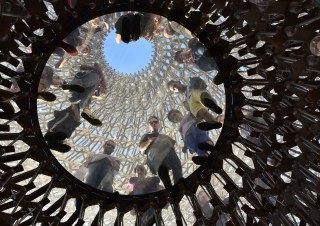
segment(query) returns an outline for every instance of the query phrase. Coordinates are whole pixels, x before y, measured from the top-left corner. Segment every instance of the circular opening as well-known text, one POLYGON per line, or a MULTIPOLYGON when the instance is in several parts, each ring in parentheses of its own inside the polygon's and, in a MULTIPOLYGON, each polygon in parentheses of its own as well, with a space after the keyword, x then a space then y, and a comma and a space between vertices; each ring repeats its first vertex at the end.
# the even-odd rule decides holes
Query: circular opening
MULTIPOLYGON (((112 29, 120 18, 129 13, 117 13, 104 16, 88 22, 74 31, 64 40, 66 46, 60 46, 49 59, 40 82, 39 93, 43 100, 38 101, 39 119, 42 131, 50 149, 61 164, 71 173, 84 182, 94 187, 108 192, 117 191, 121 194, 140 194, 153 192, 177 183, 182 177, 186 178, 198 168, 191 158, 210 153, 197 147, 201 143, 215 144, 220 133, 220 124, 206 119, 215 130, 203 131, 197 128, 199 122, 209 115, 216 120, 223 121, 224 91, 222 86, 214 85, 212 82, 217 73, 215 62, 206 49, 188 30, 175 23, 148 13, 148 20, 154 21, 154 17, 160 24, 150 39, 150 34, 141 36, 137 41, 121 44, 117 43, 112 29), (136 70, 135 77, 121 70, 129 65, 129 60, 122 60, 113 52, 118 52, 122 55, 128 55, 124 50, 115 50, 122 45, 130 49, 135 44, 146 43, 150 46, 133 51, 134 56, 129 57, 130 61, 147 56, 153 47, 154 51, 148 65, 136 70), (212 98, 216 106, 209 101, 211 108, 204 116, 196 113, 205 106, 190 102, 191 113, 184 101, 191 98, 199 103, 203 93, 206 100, 212 98), (110 54, 122 68, 117 70, 109 61, 110 54), (143 150, 143 143, 148 142, 156 147, 143 150), (175 85, 170 84, 170 91, 167 86, 170 80, 176 80, 175 85), (171 110, 175 113, 172 118, 167 116, 171 110), (104 28, 98 27, 106 23, 104 28), (177 92, 179 85, 181 93, 177 92), (158 131, 151 131, 154 127, 158 131), (171 30, 167 30, 169 25, 171 30)), ((205 122, 201 127, 208 128, 205 122)))
POLYGON ((116 36, 116 30, 113 28, 107 36, 103 45, 104 54, 107 62, 111 68, 120 73, 129 74, 139 73, 138 72, 146 67, 152 58, 152 55, 154 47, 152 42, 149 42, 142 38, 136 41, 129 44, 122 42, 115 44, 116 36))

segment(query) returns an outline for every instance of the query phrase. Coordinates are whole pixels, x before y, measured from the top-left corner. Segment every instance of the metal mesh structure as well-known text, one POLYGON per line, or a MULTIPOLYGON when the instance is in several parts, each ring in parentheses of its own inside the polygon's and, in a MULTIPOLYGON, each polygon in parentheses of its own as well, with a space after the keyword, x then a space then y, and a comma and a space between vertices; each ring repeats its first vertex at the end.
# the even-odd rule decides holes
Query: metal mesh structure
MULTIPOLYGON (((83 122, 69 140, 69 144, 74 148, 66 154, 54 153, 62 165, 70 171, 76 170, 88 155, 97 152, 101 152, 102 145, 106 139, 112 139, 116 141, 118 148, 113 155, 120 157, 122 167, 120 173, 123 179, 118 186, 120 190, 126 183, 137 163, 144 164, 145 158, 140 152, 138 146, 142 135, 148 131, 147 119, 152 115, 157 115, 161 120, 162 128, 161 132, 174 138, 177 142, 177 151, 182 162, 185 177, 189 175, 197 168, 189 155, 181 152, 182 145, 177 126, 167 120, 167 114, 172 109, 177 108, 184 112, 182 104, 185 95, 174 95, 167 90, 166 84, 170 79, 181 80, 187 85, 190 76, 201 76, 207 83, 211 83, 216 71, 208 73, 203 72, 193 66, 187 67, 174 62, 174 53, 187 45, 188 38, 178 37, 168 40, 161 35, 153 40, 154 49, 152 58, 146 68, 133 74, 126 74, 113 70, 105 59, 102 47, 109 32, 103 33, 92 37, 88 41, 95 51, 89 56, 74 57, 61 69, 57 69, 55 73, 65 80, 72 78, 84 62, 91 65, 95 62, 99 62, 104 67, 107 83, 107 95, 101 100, 94 100, 90 107, 95 114, 103 121, 103 127, 92 126, 88 123, 83 122)), ((48 130, 46 124, 53 117, 53 111, 68 107, 69 91, 53 91, 58 96, 57 101, 50 103, 38 101, 39 121, 42 122, 41 128, 44 133, 48 130)), ((224 88, 213 85, 208 89, 222 106, 224 106, 224 88)), ((108 21, 111 29, 121 14, 108 15, 108 21)), ((56 60, 54 54, 48 61, 49 65, 55 66, 56 60)), ((220 131, 213 131, 211 135, 213 140, 217 140, 220 131)), ((145 53, 137 53, 137 57, 145 53)))
POLYGON ((320 68, 318 35, 319 1, 253 1, 181 1, 138 0, 130 1, 78 1, 75 7, 70 7, 69 1, 56 1, 6 0, 0 2, 0 43, 1 100, 0 105, 0 163, 1 209, 0 218, 3 225, 142 225, 142 214, 149 208, 155 209, 155 225, 214 225, 218 223, 229 225, 315 225, 320 224, 319 211, 319 90, 318 77, 320 68), (92 103, 94 113, 101 118, 106 118, 102 127, 94 127, 86 123, 81 124, 69 141, 72 145, 72 150, 65 154, 51 152, 42 135, 46 130, 46 122, 52 118, 52 112, 66 107, 68 92, 54 91, 58 100, 49 104, 37 99, 37 88, 45 64, 53 65, 58 60, 50 55, 60 43, 72 30, 93 18, 105 15, 105 21, 111 26, 123 11, 146 12, 156 14, 177 22, 190 30, 212 53, 215 45, 224 47, 224 53, 216 56, 216 61, 223 62, 229 66, 222 71, 223 85, 218 87, 211 83, 215 73, 203 73, 195 68, 173 64, 173 52, 186 46, 187 38, 164 39, 161 35, 154 40, 154 52, 150 65, 133 75, 127 75, 114 71, 105 61, 101 47, 105 34, 93 36, 82 34, 95 49, 87 58, 71 58, 62 69, 55 72, 65 79, 71 79, 81 63, 100 62, 104 67, 108 86, 106 98, 92 103), (172 187, 155 193, 136 196, 125 195, 125 179, 131 174, 135 164, 142 161, 143 156, 138 153, 137 144, 141 135, 146 131, 146 119, 151 114, 157 113, 162 122, 165 133, 179 140, 176 132, 177 128, 167 121, 166 114, 172 108, 182 109, 181 104, 183 97, 168 94, 165 85, 169 79, 180 79, 186 81, 195 74, 203 77, 210 86, 210 90, 224 107, 225 119, 222 130, 211 133, 216 145, 208 159, 197 169, 188 156, 180 152, 181 144, 177 148, 186 177, 182 182, 172 187), (115 152, 122 160, 121 172, 122 180, 114 186, 119 193, 108 193, 93 188, 79 181, 68 172, 76 169, 89 153, 98 153, 105 138, 114 138, 119 145, 115 152), (211 207, 211 217, 206 216, 195 194, 201 190, 209 196, 211 207), (9 91, 14 77, 22 91, 16 92, 9 91), (73 202, 75 198, 82 200, 80 207, 76 208, 73 202), (17 70, 19 64, 23 65, 24 71, 17 70), (128 213, 135 209, 134 216, 128 213))

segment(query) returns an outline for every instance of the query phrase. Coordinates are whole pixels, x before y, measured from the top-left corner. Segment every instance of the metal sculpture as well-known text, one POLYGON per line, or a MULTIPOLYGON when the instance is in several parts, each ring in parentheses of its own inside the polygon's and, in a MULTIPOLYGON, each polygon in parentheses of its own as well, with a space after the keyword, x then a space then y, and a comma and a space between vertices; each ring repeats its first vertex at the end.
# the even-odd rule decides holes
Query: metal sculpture
POLYGON ((0 218, 4 225, 73 225, 84 225, 84 213, 91 205, 98 205, 98 211, 90 225, 103 225, 104 220, 117 211, 117 225, 123 225, 124 214, 132 209, 136 210, 136 222, 141 222, 142 213, 151 207, 155 210, 157 226, 165 223, 161 210, 169 201, 177 225, 186 225, 186 216, 178 204, 186 197, 193 210, 197 225, 210 225, 222 212, 230 215, 227 225, 319 225, 319 108, 319 74, 320 70, 319 51, 319 2, 310 0, 248 1, 231 0, 227 1, 167 0, 100 1, 96 0, 74 2, 49 0, 58 18, 52 19, 47 15, 47 9, 43 1, 20 0, 1 0, 0 5, 0 70, 1 74, 0 85, 0 116, 1 120, 0 131, 0 167, 1 189, 0 218), (40 129, 37 112, 37 88, 43 68, 53 51, 72 30, 92 18, 111 13, 131 10, 148 12, 161 15, 179 23, 190 30, 212 52, 213 44, 221 44, 225 51, 215 58, 220 61, 226 61, 230 66, 222 74, 225 89, 226 109, 224 125, 215 149, 202 166, 182 182, 169 189, 146 195, 128 196, 107 193, 94 189, 79 182, 60 165, 47 146, 40 129), (210 202, 214 207, 211 219, 205 219, 194 194, 200 185, 210 196, 210 202), (82 199, 81 207, 71 211, 66 207, 71 198, 82 199), (11 78, 16 79, 21 91, 14 93, 7 90, 11 85, 11 78), (228 202, 223 202, 217 191, 216 187, 222 187, 228 195, 228 202), (58 188, 64 194, 55 200, 49 195, 58 188), (44 177, 48 182, 40 187, 35 182, 44 177), (23 72, 13 71, 21 62, 25 68, 23 72), (242 155, 234 153, 236 146, 242 151, 242 155), (249 131, 247 135, 240 135, 240 129, 249 131), (31 46, 31 50, 21 50, 20 45, 27 47, 31 46), (225 18, 222 23, 215 23, 221 16, 225 18), (242 113, 249 106, 250 114, 242 113), (35 168, 27 170, 31 162, 35 168), (212 184, 212 178, 216 178, 216 184, 212 184), (38 28, 42 30, 41 34, 36 32, 38 28), (236 179, 241 178, 240 184, 236 179))

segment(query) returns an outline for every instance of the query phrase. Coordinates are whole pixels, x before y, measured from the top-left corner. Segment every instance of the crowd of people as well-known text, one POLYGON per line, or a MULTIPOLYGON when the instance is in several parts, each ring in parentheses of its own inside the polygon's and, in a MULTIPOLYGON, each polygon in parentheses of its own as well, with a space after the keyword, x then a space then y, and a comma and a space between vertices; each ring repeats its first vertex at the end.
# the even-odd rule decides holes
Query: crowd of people
MULTIPOLYGON (((223 119, 222 110, 215 102, 213 98, 206 89, 207 85, 200 77, 191 77, 189 85, 184 85, 179 81, 169 81, 167 86, 170 91, 184 93, 186 98, 183 104, 188 112, 187 116, 183 116, 181 112, 175 109, 168 112, 168 120, 174 123, 180 123, 178 131, 179 131, 184 142, 183 152, 189 151, 200 156, 208 156, 208 150, 201 150, 198 144, 205 143, 215 146, 209 136, 208 130, 221 128, 223 119)), ((77 72, 73 80, 66 84, 62 84, 62 89, 71 91, 70 103, 69 107, 60 111, 55 111, 53 119, 48 122, 48 130, 44 137, 48 142, 49 147, 60 152, 65 152, 71 149, 63 141, 70 136, 80 123, 80 111, 82 111, 81 116, 91 124, 97 126, 101 126, 102 122, 89 110, 91 99, 98 85, 101 91, 100 95, 104 95, 106 84, 101 67, 96 62, 93 66, 87 65, 82 65, 79 72, 77 72)), ((155 115, 151 115, 147 121, 150 132, 142 135, 139 144, 139 148, 142 154, 146 156, 146 163, 152 174, 159 176, 164 186, 167 188, 177 183, 183 179, 182 172, 181 162, 176 152, 175 147, 176 141, 169 136, 161 133, 161 120, 155 115), (173 180, 173 184, 169 175, 172 170, 173 180)))
MULTIPOLYGON (((101 98, 105 95, 106 87, 106 82, 102 67, 97 62, 93 65, 88 65, 82 64, 80 68, 71 81, 67 82, 62 79, 54 73, 54 69, 50 66, 46 65, 43 71, 38 89, 38 98, 48 101, 54 101, 56 98, 54 94, 48 91, 57 89, 70 90, 71 96, 69 99, 70 105, 68 108, 55 112, 55 118, 48 123, 48 130, 46 138, 49 144, 52 149, 64 152, 71 149, 63 143, 64 139, 70 137, 72 133, 79 124, 81 117, 94 126, 101 126, 103 121, 94 115, 90 109, 91 100, 95 97, 101 98), (54 133, 66 133, 55 140, 54 133)), ((118 43, 122 41, 126 43, 137 40, 142 37, 150 41, 161 33, 160 30, 161 27, 163 37, 168 38, 175 36, 183 35, 190 40, 187 49, 183 49, 176 52, 174 59, 177 63, 191 64, 206 72, 211 71, 219 71, 219 67, 214 58, 206 50, 205 46, 194 38, 190 31, 173 21, 169 21, 165 22, 160 16, 147 13, 139 13, 131 12, 119 17, 114 26, 116 31, 116 42, 118 43)), ((168 115, 171 122, 175 123, 180 122, 179 130, 185 143, 184 152, 189 149, 191 153, 195 152, 199 155, 206 155, 208 152, 198 149, 197 144, 204 142, 214 145, 206 131, 213 129, 219 129, 222 125, 219 116, 223 111, 216 103, 214 99, 207 90, 207 84, 199 77, 191 77, 188 85, 184 84, 180 81, 171 80, 167 84, 168 91, 184 94, 185 98, 183 105, 189 113, 183 118, 172 119, 171 113, 168 115), (210 109, 213 113, 207 110, 210 109)), ((91 47, 81 35, 83 32, 93 34, 101 31, 110 29, 109 25, 102 19, 96 18, 76 29, 67 36, 59 45, 53 54, 60 58, 54 67, 57 68, 63 67, 68 58, 76 56, 85 56, 90 53, 91 47)), ((150 157, 148 158, 153 158, 148 150, 154 148, 149 148, 144 144, 149 144, 157 139, 149 138, 145 141, 140 143, 140 150, 150 157)), ((160 172, 165 172, 163 164, 153 166, 153 172, 156 173, 160 168, 160 172)), ((13 82, 12 90, 19 93, 19 88, 17 83, 13 82)), ((176 182, 180 176, 177 176, 175 180, 176 182)), ((174 111, 172 115, 177 115, 174 111)), ((171 142, 173 147, 175 142, 171 142)), ((161 173, 163 178, 166 176, 161 173)))
MULTIPOLYGON (((151 146, 149 151, 159 152, 165 150, 159 157, 154 153, 155 158, 147 164, 150 167, 152 174, 159 174, 147 177, 147 169, 142 165, 137 164, 134 170, 135 176, 128 178, 128 185, 130 189, 129 195, 137 195, 155 192, 171 186, 170 178, 168 172, 170 168, 173 172, 174 182, 178 182, 182 177, 181 164, 172 146, 175 141, 163 134, 157 134, 162 138, 157 141, 159 144, 149 144, 146 146, 151 146), (161 179, 165 187, 160 184, 161 179), (167 154, 166 152, 171 152, 167 154)), ((117 157, 111 155, 114 151, 116 147, 116 143, 112 140, 107 140, 103 146, 103 152, 98 154, 93 154, 86 158, 79 168, 74 174, 75 177, 89 185, 98 189, 108 192, 114 192, 113 182, 121 179, 119 172, 121 163, 117 157)), ((200 190, 197 195, 198 202, 204 217, 203 220, 210 224, 217 225, 225 225, 225 223, 229 217, 226 213, 219 211, 218 217, 213 217, 212 213, 214 209, 210 202, 209 196, 204 190, 200 190)), ((156 133, 159 126, 158 119, 153 115, 149 120, 149 124, 152 128, 152 132, 144 135, 140 143, 140 151, 145 139, 154 140, 154 136, 148 139, 149 135, 156 133)), ((156 222, 155 213, 153 208, 150 208, 142 214, 142 225, 152 225, 156 222)), ((79 199, 76 199, 76 207, 80 208, 81 203, 79 199)), ((134 214, 134 210, 132 210, 130 214, 134 214)), ((227 200, 222 201, 226 204, 227 200)))

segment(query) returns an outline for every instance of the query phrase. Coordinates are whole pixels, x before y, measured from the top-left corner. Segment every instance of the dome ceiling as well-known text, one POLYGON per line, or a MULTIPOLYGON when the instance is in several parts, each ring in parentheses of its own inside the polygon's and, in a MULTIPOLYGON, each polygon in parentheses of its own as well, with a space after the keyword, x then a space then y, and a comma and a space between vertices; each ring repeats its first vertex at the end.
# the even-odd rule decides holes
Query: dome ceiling
MULTIPOLYGON (((145 156, 140 153, 138 146, 142 135, 149 131, 147 121, 151 115, 156 115, 160 118, 162 125, 161 132, 174 138, 177 142, 176 150, 182 162, 185 177, 191 174, 198 167, 192 162, 190 153, 185 154, 181 152, 183 145, 176 125, 168 121, 167 114, 173 108, 186 112, 181 104, 184 99, 184 95, 174 95, 167 90, 166 83, 171 80, 180 80, 187 84, 190 77, 201 76, 209 85, 217 71, 203 72, 195 67, 176 63, 173 57, 175 52, 187 46, 188 39, 182 36, 169 39, 164 38, 162 33, 152 40, 154 48, 152 58, 147 66, 134 74, 127 74, 114 70, 106 60, 105 53, 102 47, 110 31, 100 32, 90 37, 85 32, 81 35, 92 48, 94 52, 86 56, 70 57, 63 67, 55 69, 54 73, 64 80, 70 81, 79 70, 81 64, 93 65, 94 62, 99 62, 103 67, 107 85, 106 96, 101 99, 94 98, 90 106, 91 111, 104 123, 101 127, 95 127, 82 119, 81 124, 67 142, 73 148, 68 153, 62 154, 54 151, 54 154, 62 165, 71 173, 78 168, 90 154, 101 152, 103 143, 108 139, 114 139, 118 147, 113 155, 119 157, 121 162, 120 174, 122 178, 120 183, 116 185, 118 192, 126 194, 127 181, 133 174, 134 167, 138 164, 144 164, 145 156)), ((62 90, 52 90, 58 99, 54 102, 50 103, 39 100, 38 105, 39 119, 43 133, 47 132, 47 123, 54 118, 53 112, 67 108, 70 104, 68 100, 70 92, 62 90)), ((222 108, 224 105, 224 93, 223 86, 212 85, 208 88, 222 108)), ((122 13, 105 15, 100 19, 106 21, 111 30, 122 13)), ((54 53, 50 58, 47 65, 54 67, 59 59, 54 53)), ((217 141, 219 134, 219 129, 211 133, 212 140, 217 141)), ((136 57, 146 53, 138 51, 136 57)), ((167 19, 163 18, 164 26, 167 19)), ((84 28, 90 25, 85 23, 84 28)), ((114 40, 113 45, 118 45, 114 40)))

